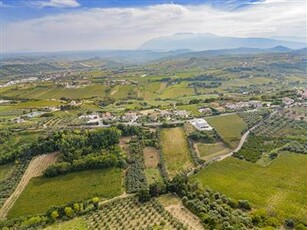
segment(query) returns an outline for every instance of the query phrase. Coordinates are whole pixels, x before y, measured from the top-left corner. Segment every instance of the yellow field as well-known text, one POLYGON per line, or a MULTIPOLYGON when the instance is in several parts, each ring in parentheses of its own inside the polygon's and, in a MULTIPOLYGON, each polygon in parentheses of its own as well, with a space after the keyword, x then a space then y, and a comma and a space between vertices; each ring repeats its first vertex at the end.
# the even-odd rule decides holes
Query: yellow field
POLYGON ((186 137, 183 129, 178 127, 176 128, 172 128, 162 129, 161 133, 162 147, 162 151, 168 172, 169 172, 170 176, 174 176, 177 173, 182 170, 185 170, 192 167, 193 165, 192 161, 190 157, 189 149, 187 139, 186 137))

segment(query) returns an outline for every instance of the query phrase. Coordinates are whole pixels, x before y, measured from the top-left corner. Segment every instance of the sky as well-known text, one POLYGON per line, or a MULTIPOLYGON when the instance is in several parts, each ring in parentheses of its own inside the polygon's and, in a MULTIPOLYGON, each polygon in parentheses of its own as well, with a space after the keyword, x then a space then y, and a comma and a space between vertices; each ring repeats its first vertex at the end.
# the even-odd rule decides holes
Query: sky
POLYGON ((0 52, 28 52, 51 51, 94 50, 129 49, 135 49, 150 39, 162 36, 169 36, 176 33, 211 33, 221 36, 246 37, 297 37, 306 38, 307 18, 307 0, 301 0, 177 0, 169 1, 161 0, 37 0, 0 0, 1 25, 0 36, 0 52))

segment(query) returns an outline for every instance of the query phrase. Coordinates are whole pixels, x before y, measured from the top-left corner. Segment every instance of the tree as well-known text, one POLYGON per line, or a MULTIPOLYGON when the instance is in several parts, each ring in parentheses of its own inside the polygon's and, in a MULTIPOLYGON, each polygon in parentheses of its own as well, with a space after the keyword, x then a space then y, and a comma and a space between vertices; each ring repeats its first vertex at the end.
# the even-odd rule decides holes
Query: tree
POLYGON ((93 203, 95 208, 98 209, 98 205, 100 200, 98 197, 93 197, 92 200, 93 203))
POLYGON ((59 214, 57 210, 54 210, 51 214, 51 218, 54 220, 56 220, 59 216, 59 214))
POLYGON ((239 200, 238 202, 238 206, 240 209, 251 210, 251 206, 247 200, 239 200))
POLYGON ((137 193, 138 199, 140 202, 146 202, 150 200, 149 190, 145 189, 142 189, 137 193))
POLYGON ((65 207, 64 211, 66 216, 71 217, 69 218, 73 217, 74 213, 74 210, 70 207, 65 207))

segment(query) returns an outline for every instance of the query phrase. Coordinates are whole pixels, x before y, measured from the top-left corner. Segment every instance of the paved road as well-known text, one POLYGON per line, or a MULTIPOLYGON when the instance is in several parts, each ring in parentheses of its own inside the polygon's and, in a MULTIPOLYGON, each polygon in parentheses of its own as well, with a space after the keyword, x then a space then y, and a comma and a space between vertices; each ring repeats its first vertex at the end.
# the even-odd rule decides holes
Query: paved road
POLYGON ((208 161, 203 164, 196 167, 192 169, 187 174, 187 176, 190 176, 194 174, 194 169, 201 169, 207 166, 213 162, 216 161, 220 161, 233 155, 233 154, 241 149, 243 145, 246 140, 246 139, 250 133, 250 132, 263 123, 263 121, 267 120, 268 119, 278 112, 278 110, 276 110, 272 112, 269 117, 263 120, 245 132, 242 136, 238 145, 234 150, 229 153, 225 155, 216 157, 208 161))

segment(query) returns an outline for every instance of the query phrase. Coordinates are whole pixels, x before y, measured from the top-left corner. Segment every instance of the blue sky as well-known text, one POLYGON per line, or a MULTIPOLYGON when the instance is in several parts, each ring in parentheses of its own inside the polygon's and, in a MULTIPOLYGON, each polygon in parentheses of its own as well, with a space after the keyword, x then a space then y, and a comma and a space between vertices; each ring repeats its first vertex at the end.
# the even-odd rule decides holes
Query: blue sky
POLYGON ((132 49, 136 48, 149 39, 156 37, 169 35, 182 32, 201 33, 212 33, 223 36, 252 37, 295 36, 306 37, 306 0, 175 0, 171 1, 161 0, 54 0, 0 0, 1 16, 1 51, 7 52, 16 51, 46 51, 69 50, 104 49, 132 49))

